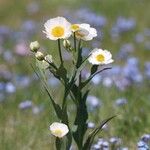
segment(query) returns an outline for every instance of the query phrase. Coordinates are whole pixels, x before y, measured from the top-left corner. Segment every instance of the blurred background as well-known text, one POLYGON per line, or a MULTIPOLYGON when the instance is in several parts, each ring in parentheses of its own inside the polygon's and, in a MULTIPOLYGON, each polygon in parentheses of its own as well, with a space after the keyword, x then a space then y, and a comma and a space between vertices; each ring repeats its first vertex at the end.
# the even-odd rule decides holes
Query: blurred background
MULTIPOLYGON (((47 39, 43 33, 44 25, 47 19, 59 16, 63 16, 73 23, 88 23, 98 31, 98 37, 92 41, 84 44, 84 51, 83 55, 86 55, 95 47, 106 49, 112 52, 115 61, 112 65, 112 69, 96 76, 92 81, 90 85, 91 91, 87 101, 88 109, 90 114, 88 122, 89 130, 98 125, 100 121, 116 114, 118 116, 110 122, 97 137, 93 146, 93 150, 106 148, 114 150, 131 150, 143 148, 147 150, 150 143, 150 65, 150 0, 60 0, 10 0, 0 0, 0 149, 5 150, 38 150, 45 149, 54 150, 54 137, 50 136, 49 126, 53 121, 58 121, 55 115, 48 97, 32 68, 31 64, 35 65, 35 61, 29 50, 29 42, 37 40, 40 42, 42 49, 57 58, 57 44, 47 39)), ((60 83, 50 74, 48 82, 52 93, 56 100, 61 101, 62 88, 60 83)), ((65 50, 63 56, 67 63, 71 58, 65 50)), ((69 112, 75 111, 70 101, 69 112)), ((84 73, 85 79, 89 72, 85 67, 84 73)), ((70 113, 70 121, 75 118, 70 113)))

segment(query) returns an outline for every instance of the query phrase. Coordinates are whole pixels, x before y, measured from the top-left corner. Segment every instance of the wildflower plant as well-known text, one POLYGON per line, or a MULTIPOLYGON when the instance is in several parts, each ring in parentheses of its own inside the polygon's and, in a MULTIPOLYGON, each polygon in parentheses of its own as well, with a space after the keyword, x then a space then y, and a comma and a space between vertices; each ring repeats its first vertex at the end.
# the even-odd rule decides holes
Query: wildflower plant
MULTIPOLYGON (((62 103, 57 104, 55 99, 52 96, 46 81, 44 77, 42 82, 45 89, 51 101, 55 111, 56 115, 61 122, 55 122, 50 125, 50 130, 52 134, 56 137, 56 150, 64 149, 69 150, 72 144, 73 139, 74 140, 79 150, 86 150, 90 149, 96 135, 108 121, 114 117, 111 117, 105 120, 88 135, 87 136, 88 123, 87 125, 88 117, 88 113, 86 103, 87 97, 90 91, 87 86, 94 76, 103 71, 109 69, 106 65, 113 62, 112 56, 109 51, 96 48, 90 52, 87 57, 83 57, 82 52, 83 51, 82 47, 82 43, 92 40, 93 38, 97 36, 97 32, 95 28, 91 28, 89 24, 72 24, 68 22, 65 18, 61 17, 57 17, 49 20, 44 24, 45 30, 43 31, 48 39, 52 40, 57 41, 60 63, 56 64, 55 60, 53 60, 52 56, 48 54, 44 55, 40 50, 40 46, 37 41, 31 42, 30 47, 31 51, 35 54, 36 61, 38 62, 38 68, 46 70, 53 74, 53 76, 59 80, 62 84, 64 88, 64 91, 62 99, 62 103), (72 99, 74 106, 76 110, 73 126, 72 127, 68 116, 68 97, 72 99), (65 65, 64 60, 62 56, 62 46, 70 53, 72 54, 72 65, 70 62, 70 70, 67 69, 65 65), (89 78, 85 79, 82 76, 82 71, 87 63, 88 61, 91 65, 89 78), (65 147, 61 148, 64 144, 61 143, 65 143, 65 147)), ((40 77, 42 75, 35 70, 36 74, 40 77)))

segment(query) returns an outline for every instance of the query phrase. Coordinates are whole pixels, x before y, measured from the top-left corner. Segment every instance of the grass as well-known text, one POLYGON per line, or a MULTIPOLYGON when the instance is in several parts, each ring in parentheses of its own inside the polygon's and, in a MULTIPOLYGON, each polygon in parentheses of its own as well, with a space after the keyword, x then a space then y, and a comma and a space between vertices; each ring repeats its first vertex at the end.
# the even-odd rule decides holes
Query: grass
MULTIPOLYGON (((149 60, 149 51, 144 51, 144 46, 135 44, 133 40, 135 33, 142 31, 146 27, 150 27, 150 18, 149 16, 150 4, 149 0, 105 0, 81 1, 83 2, 72 0, 73 1, 65 0, 61 1, 57 0, 36 1, 40 3, 40 10, 37 14, 29 15, 26 10, 26 7, 30 0, 24 0, 20 1, 16 0, 0 0, 0 20, 1 24, 10 26, 17 31, 20 26, 21 22, 27 19, 32 19, 43 23, 46 17, 60 15, 54 10, 64 8, 67 4, 67 8, 75 10, 81 7, 88 7, 97 13, 105 15, 108 19, 108 24, 104 29, 105 37, 102 42, 102 47, 104 48, 111 49, 115 55, 121 45, 128 42, 134 43, 136 49, 134 55, 140 58, 141 63, 141 67, 143 70, 143 63, 149 60), (137 26, 135 30, 123 36, 118 43, 113 43, 108 35, 108 31, 118 16, 134 17, 137 21, 137 26)), ((42 149, 47 150, 51 150, 55 149, 53 145, 54 140, 48 129, 50 123, 57 120, 50 102, 40 83, 35 82, 26 89, 17 89, 16 94, 7 96, 5 102, 0 104, 0 149, 5 150, 29 150, 35 149, 40 150, 42 149), (19 103, 25 99, 31 99, 35 105, 42 104, 44 105, 44 111, 38 115, 33 115, 31 110, 20 111, 18 108, 19 103)), ((99 136, 107 138, 111 136, 118 136, 122 138, 124 142, 123 144, 131 149, 136 149, 136 143, 141 135, 150 131, 150 118, 148 114, 150 114, 150 105, 149 82, 145 82, 143 85, 130 87, 130 88, 123 92, 118 91, 114 86, 110 89, 102 87, 92 87, 91 93, 99 97, 103 100, 103 105, 101 109, 95 112, 91 113, 89 117, 91 121, 95 122, 97 124, 104 119, 111 116, 113 114, 117 114, 117 117, 109 123, 109 131, 103 131, 99 136), (119 108, 114 107, 113 102, 117 97, 125 97, 129 100, 126 106, 119 108)), ((19 63, 15 66, 8 65, 12 72, 20 74, 26 73, 25 74, 29 75, 33 73, 33 71, 30 66, 31 58, 23 58, 15 57, 19 63)), ((55 48, 51 50, 51 47, 55 47, 54 43, 47 40, 40 39, 40 34, 36 34, 35 38, 42 42, 45 47, 49 47, 53 54, 56 55, 55 48)), ((61 98, 62 87, 54 89, 51 87, 54 96, 60 101, 61 98)), ((6 48, 11 48, 14 43, 6 43, 6 48)), ((1 60, 2 64, 5 64, 2 58, 1 60)), ((73 118, 70 113, 71 121, 73 118)), ((119 61, 114 63, 120 63, 119 61)))

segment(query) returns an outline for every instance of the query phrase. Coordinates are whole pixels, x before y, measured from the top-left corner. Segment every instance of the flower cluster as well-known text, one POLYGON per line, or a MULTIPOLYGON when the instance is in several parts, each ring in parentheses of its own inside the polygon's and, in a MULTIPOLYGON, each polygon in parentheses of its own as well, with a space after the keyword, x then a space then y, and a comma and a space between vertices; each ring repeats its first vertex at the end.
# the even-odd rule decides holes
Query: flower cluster
MULTIPOLYGON (((111 63, 114 61, 110 52, 106 50, 103 50, 99 48, 94 48, 85 59, 82 55, 82 42, 91 40, 97 36, 97 32, 96 29, 85 23, 80 24, 76 23, 77 24, 72 24, 62 17, 57 17, 48 20, 44 25, 44 31, 43 31, 48 39, 53 40, 58 42, 58 49, 60 61, 59 65, 53 60, 51 55, 44 55, 40 50, 40 46, 37 41, 31 42, 30 47, 31 51, 35 53, 35 56, 38 62, 38 67, 41 69, 49 70, 54 76, 56 78, 63 84, 64 88, 64 95, 62 99, 62 104, 57 104, 49 91, 45 78, 44 78, 43 84, 45 89, 48 94, 53 106, 57 116, 60 122, 55 122, 50 125, 50 130, 52 134, 56 137, 56 149, 60 149, 61 145, 61 138, 67 135, 66 149, 70 148, 72 141, 73 137, 77 145, 78 149, 82 149, 85 150, 90 148, 95 136, 95 132, 97 132, 102 128, 104 124, 94 130, 89 137, 90 138, 85 139, 85 136, 88 125, 87 121, 88 117, 88 112, 87 105, 86 101, 90 90, 84 87, 91 81, 94 76, 103 71, 110 68, 104 66, 111 63), (74 125, 77 127, 75 131, 71 131, 68 115, 67 104, 67 99, 69 95, 75 104, 76 110, 74 125), (71 69, 73 68, 73 72, 70 76, 70 72, 66 68, 64 64, 64 60, 62 56, 61 41, 64 47, 68 52, 72 53, 73 59, 71 69), (87 60, 92 64, 91 69, 91 74, 86 80, 82 79, 82 73, 83 67, 87 60), (99 69, 99 66, 103 66, 102 69, 99 69), (72 37, 73 41, 68 39, 72 37)), ((113 118, 112 116, 105 121, 107 122, 113 118)))

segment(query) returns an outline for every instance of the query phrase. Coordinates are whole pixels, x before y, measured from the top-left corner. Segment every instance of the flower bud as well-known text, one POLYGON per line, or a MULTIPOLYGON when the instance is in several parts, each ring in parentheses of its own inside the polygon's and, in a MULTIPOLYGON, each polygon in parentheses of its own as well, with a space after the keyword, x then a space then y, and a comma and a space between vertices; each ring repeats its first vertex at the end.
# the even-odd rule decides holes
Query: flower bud
POLYGON ((30 43, 30 48, 32 52, 37 52, 40 47, 40 43, 39 45, 38 41, 35 41, 30 43))
POLYGON ((35 55, 36 58, 40 61, 44 60, 44 56, 42 52, 37 52, 35 55))
POLYGON ((69 131, 69 129, 67 125, 62 123, 56 122, 52 123, 50 126, 50 130, 53 135, 59 138, 61 138, 65 136, 69 131))
POLYGON ((52 57, 51 55, 47 55, 44 57, 47 62, 52 63, 53 62, 52 57))
POLYGON ((68 48, 70 50, 71 49, 71 45, 69 40, 64 40, 63 43, 64 49, 65 47, 68 51, 68 48))

